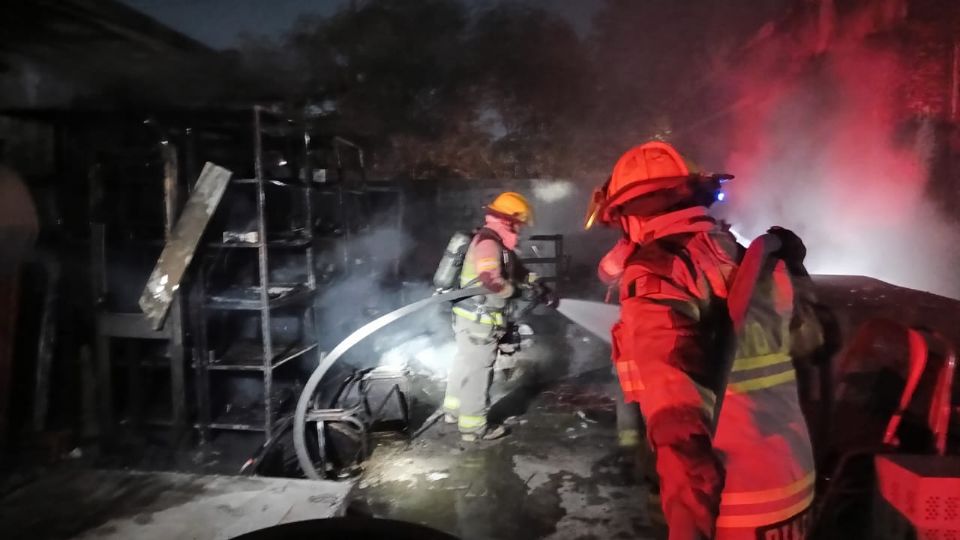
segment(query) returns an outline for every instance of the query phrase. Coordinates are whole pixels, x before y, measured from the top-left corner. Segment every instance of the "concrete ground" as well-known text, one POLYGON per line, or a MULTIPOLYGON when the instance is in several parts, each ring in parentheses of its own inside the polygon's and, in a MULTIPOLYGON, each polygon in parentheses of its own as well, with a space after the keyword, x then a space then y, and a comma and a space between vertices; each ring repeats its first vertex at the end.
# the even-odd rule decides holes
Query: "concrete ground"
MULTIPOLYGON (((647 494, 617 450, 614 411, 615 382, 609 368, 608 348, 579 329, 548 317, 539 321, 533 345, 524 354, 518 375, 494 386, 496 404, 491 414, 504 420, 513 433, 501 441, 462 444, 454 427, 437 423, 414 440, 381 438, 359 477, 347 482, 319 482, 278 478, 254 478, 120 470, 121 463, 112 463, 113 471, 68 464, 12 483, 0 477, 0 539, 119 538, 170 538, 219 539, 282 523, 342 515, 346 512, 418 523, 467 539, 648 539, 662 536, 662 529, 649 519, 647 494)), ((817 278, 822 300, 836 312, 842 338, 867 317, 883 317, 940 328, 952 339, 956 339, 955 321, 960 305, 955 301, 862 278, 826 276, 817 278)), ((221 445, 237 452, 216 454, 198 462, 192 452, 181 456, 160 446, 153 453, 134 452, 137 468, 166 467, 203 472, 236 471, 257 442, 224 439, 221 445)), ((410 397, 421 420, 435 408, 443 394, 443 380, 420 376, 410 397)))
POLYGON ((423 524, 466 539, 644 539, 657 537, 646 513, 646 491, 634 481, 631 471, 617 455, 612 378, 608 368, 556 381, 533 391, 525 412, 506 421, 512 432, 506 439, 475 444, 461 443, 456 428, 439 422, 412 443, 404 441, 381 442, 367 464, 354 493, 354 505, 364 506, 371 515, 423 524))
MULTIPOLYGON (((120 470, 96 470, 80 463, 49 470, 21 481, 19 487, 0 486, 0 526, 3 538, 82 539, 159 538, 223 539, 276 524, 341 515, 366 515, 422 524, 464 539, 647 539, 656 537, 646 514, 647 496, 616 447, 614 402, 615 388, 606 349, 584 334, 558 323, 543 330, 558 339, 538 339, 526 352, 512 378, 495 383, 493 416, 504 419, 512 434, 503 440, 473 444, 462 443, 455 427, 438 422, 412 441, 390 434, 381 438, 360 476, 346 482, 322 482, 277 478, 257 478, 120 470)), ((421 422, 443 394, 443 379, 418 379, 414 400, 421 422)))
POLYGON ((220 540, 279 524, 343 515, 352 482, 320 482, 279 478, 253 478, 154 472, 138 472, 63 468, 47 472, 0 497, 0 537, 11 540, 26 539, 115 539, 166 540, 171 539, 220 540))

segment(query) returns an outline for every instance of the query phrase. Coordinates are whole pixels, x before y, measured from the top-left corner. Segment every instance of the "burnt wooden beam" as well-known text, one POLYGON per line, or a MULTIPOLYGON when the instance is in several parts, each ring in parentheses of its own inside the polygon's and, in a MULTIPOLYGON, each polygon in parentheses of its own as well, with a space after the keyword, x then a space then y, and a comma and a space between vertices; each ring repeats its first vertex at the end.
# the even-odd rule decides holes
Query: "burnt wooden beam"
POLYGON ((60 277, 61 271, 59 262, 54 254, 42 258, 46 280, 45 292, 37 351, 34 396, 33 425, 34 431, 40 432, 45 430, 49 408, 52 371, 54 352, 57 343, 58 329, 58 310, 60 277))
MULTIPOLYGON (((185 359, 183 323, 183 310, 184 300, 183 295, 177 295, 170 309, 170 313, 166 325, 169 331, 170 339, 168 346, 169 354, 171 385, 171 410, 174 429, 172 436, 174 443, 179 440, 186 425, 185 359)), ((164 161, 165 227, 165 241, 171 241, 181 206, 179 170, 179 158, 176 146, 165 142, 161 149, 164 161)))
POLYGON ((208 162, 204 167, 194 189, 189 198, 155 267, 148 280, 139 302, 140 307, 156 330, 162 327, 170 306, 199 244, 202 234, 220 201, 232 175, 231 171, 208 162))

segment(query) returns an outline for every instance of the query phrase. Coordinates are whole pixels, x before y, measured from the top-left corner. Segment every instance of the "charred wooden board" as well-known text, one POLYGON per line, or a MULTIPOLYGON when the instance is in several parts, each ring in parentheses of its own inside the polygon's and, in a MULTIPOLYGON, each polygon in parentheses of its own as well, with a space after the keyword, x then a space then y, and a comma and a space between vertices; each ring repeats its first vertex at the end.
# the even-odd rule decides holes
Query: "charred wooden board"
POLYGON ((204 230, 217 207, 232 175, 231 171, 208 162, 204 166, 195 188, 186 204, 158 261, 148 280, 138 304, 155 329, 161 328, 175 294, 178 290, 183 277, 192 260, 204 230))

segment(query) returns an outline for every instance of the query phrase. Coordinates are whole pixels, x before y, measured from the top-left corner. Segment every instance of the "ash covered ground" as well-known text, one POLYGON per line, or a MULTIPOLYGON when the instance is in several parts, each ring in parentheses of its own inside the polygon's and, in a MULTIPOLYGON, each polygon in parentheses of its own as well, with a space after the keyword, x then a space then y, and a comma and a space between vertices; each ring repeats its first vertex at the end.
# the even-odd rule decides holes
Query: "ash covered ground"
MULTIPOLYGON (((522 354, 512 378, 505 382, 501 373, 496 377, 492 391, 494 405, 490 416, 502 418, 512 434, 503 440, 471 444, 461 442, 456 427, 439 421, 414 440, 382 437, 357 482, 351 507, 370 515, 425 524, 465 539, 496 538, 653 538, 655 530, 648 517, 646 489, 636 481, 628 462, 618 453, 615 420, 616 383, 610 369, 607 346, 585 332, 553 315, 532 322, 536 332, 532 343, 522 354)), ((412 399, 436 407, 443 395, 443 378, 423 376, 416 378, 412 399)))

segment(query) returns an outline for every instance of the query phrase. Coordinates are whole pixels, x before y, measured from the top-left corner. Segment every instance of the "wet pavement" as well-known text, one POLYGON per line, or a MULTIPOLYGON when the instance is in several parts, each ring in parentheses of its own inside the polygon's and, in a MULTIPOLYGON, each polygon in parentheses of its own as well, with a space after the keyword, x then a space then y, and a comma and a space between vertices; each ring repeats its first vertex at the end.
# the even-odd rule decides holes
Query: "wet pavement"
POLYGON ((223 540, 274 525, 339 516, 345 512, 347 496, 352 486, 350 482, 315 481, 281 478, 258 478, 155 472, 100 470, 62 466, 47 471, 4 493, 0 499, 0 537, 11 540, 26 539, 166 539, 223 540))
MULTIPOLYGON (((436 425, 415 442, 385 441, 378 446, 358 482, 353 503, 372 515, 421 523, 467 539, 543 538, 564 539, 619 538, 659 538, 663 530, 649 522, 645 489, 636 483, 617 455, 613 396, 615 383, 609 371, 608 349, 583 331, 560 326, 537 332, 538 347, 528 351, 527 365, 542 371, 535 379, 542 382, 530 388, 508 384, 495 390, 504 416, 517 415, 508 422, 514 433, 502 441, 469 445, 460 442, 454 426, 436 425)), ((840 343, 844 343, 857 326, 869 318, 881 317, 936 328, 955 341, 958 337, 955 322, 960 310, 958 301, 894 286, 869 278, 845 276, 816 276, 819 295, 837 319, 840 343)), ((433 396, 442 395, 442 386, 429 391, 433 396)))
POLYGON ((354 493, 354 507, 360 506, 371 515, 420 523, 468 539, 560 539, 655 538, 646 513, 646 491, 636 483, 617 451, 612 379, 608 368, 601 369, 556 381, 533 390, 524 413, 506 420, 512 435, 500 440, 473 444, 461 442, 455 426, 438 423, 414 441, 382 441, 367 464, 354 493))

